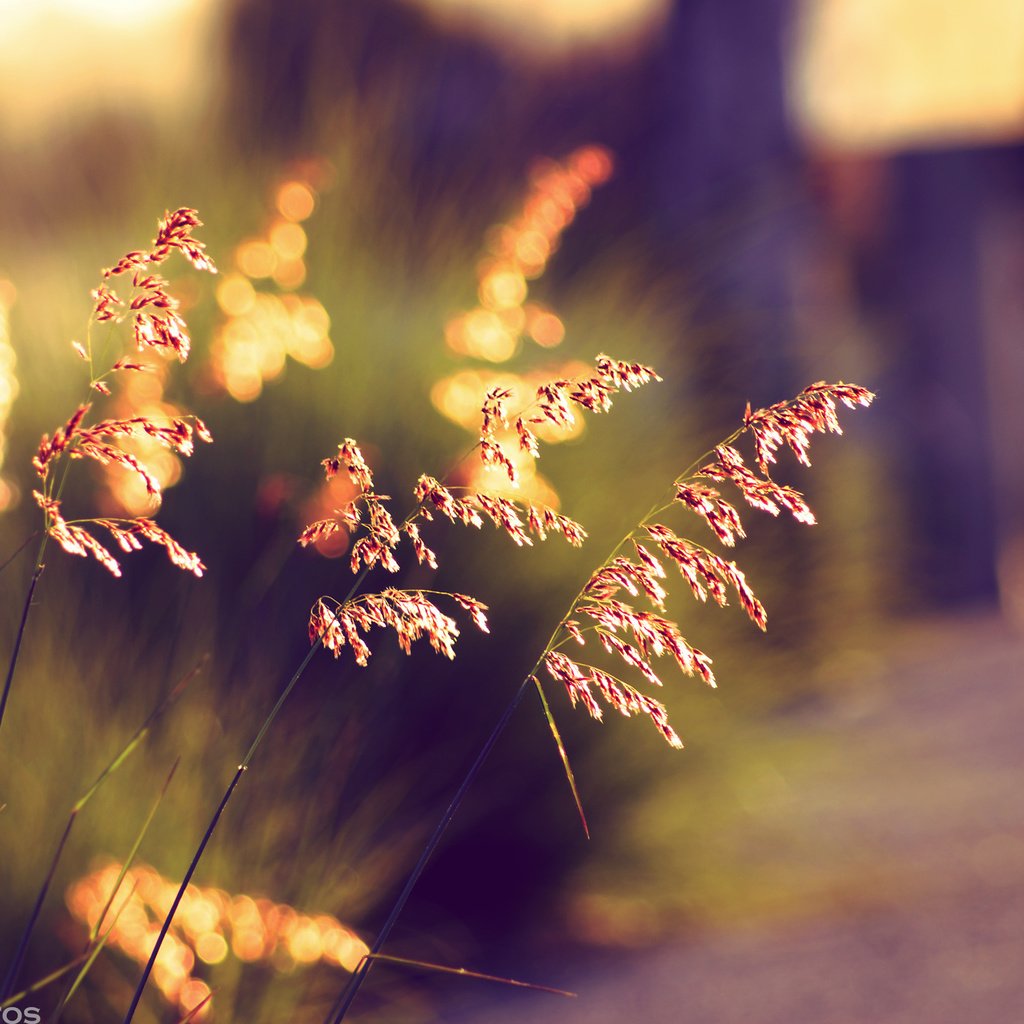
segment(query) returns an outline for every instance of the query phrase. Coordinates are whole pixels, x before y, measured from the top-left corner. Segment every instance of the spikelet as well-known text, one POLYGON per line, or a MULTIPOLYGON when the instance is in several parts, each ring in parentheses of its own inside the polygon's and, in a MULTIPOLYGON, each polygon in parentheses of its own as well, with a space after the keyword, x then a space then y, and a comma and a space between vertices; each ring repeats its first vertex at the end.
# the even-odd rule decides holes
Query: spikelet
POLYGON ((479 492, 467 491, 464 498, 458 497, 449 489, 432 477, 423 475, 413 491, 424 518, 432 520, 434 510, 453 522, 480 528, 483 522, 481 512, 498 528, 504 531, 517 546, 532 546, 531 532, 543 541, 549 533, 560 535, 573 546, 580 547, 587 536, 581 524, 545 505, 537 505, 528 502, 520 503, 506 497, 479 492))
MULTIPOLYGON (((750 506, 778 517, 782 508, 791 513, 797 521, 812 525, 817 521, 800 492, 791 487, 779 484, 767 477, 760 478, 746 466, 740 453, 732 445, 724 444, 715 448, 715 461, 701 468, 698 475, 710 480, 728 481, 734 484, 750 506)), ((691 505, 700 514, 708 518, 708 513, 691 505)), ((716 528, 709 518, 709 524, 716 528)))
POLYGON ((505 447, 508 442, 534 459, 540 457, 539 439, 534 427, 547 422, 559 427, 571 427, 575 421, 574 408, 594 413, 608 412, 612 405, 612 398, 622 390, 631 391, 647 383, 662 380, 653 369, 642 364, 626 362, 599 355, 595 361, 595 373, 577 378, 556 380, 537 387, 533 406, 513 419, 514 441, 504 442, 497 431, 501 428, 509 429, 510 421, 505 405, 512 394, 510 389, 502 387, 490 389, 481 408, 482 419, 479 441, 480 458, 484 466, 497 468, 504 471, 513 485, 518 485, 518 475, 513 454, 505 447))
POLYGON ((139 537, 164 549, 172 564, 201 578, 206 568, 197 554, 187 550, 153 520, 144 518, 115 520, 104 518, 67 522, 63 517, 59 500, 47 498, 38 491, 33 491, 34 499, 44 511, 47 532, 67 553, 83 557, 92 556, 116 578, 122 575, 120 564, 107 548, 84 528, 83 524, 99 527, 109 532, 123 552, 130 553, 142 549, 139 537))
POLYGON ((795 398, 752 413, 748 404, 743 424, 753 435, 757 461, 762 471, 767 474, 769 464, 775 462, 775 453, 783 444, 787 445, 802 464, 810 466, 808 451, 811 434, 815 432, 843 433, 838 420, 836 405, 837 401, 852 409, 858 406, 869 406, 875 396, 863 387, 843 383, 829 384, 819 381, 807 387, 795 398))
POLYGON ((473 624, 483 632, 488 632, 486 605, 467 595, 453 593, 440 595, 430 591, 388 588, 380 593, 361 596, 343 604, 326 598, 319 598, 311 610, 309 622, 310 643, 319 641, 338 658, 346 645, 350 648, 357 665, 365 667, 373 654, 362 636, 375 627, 394 630, 401 649, 408 655, 416 641, 426 639, 432 649, 450 659, 455 657, 455 643, 460 633, 454 619, 440 611, 431 598, 441 596, 449 598, 468 613, 473 624))
MULTIPOLYGON (((86 459, 130 473, 142 486, 154 505, 162 493, 159 480, 136 454, 121 447, 121 442, 148 442, 187 457, 193 453, 196 439, 210 443, 211 435, 199 417, 170 415, 159 420, 149 415, 128 415, 86 424, 92 405, 84 402, 52 436, 44 434, 32 461, 43 490, 34 494, 43 512, 46 532, 68 553, 94 557, 115 576, 121 576, 119 561, 85 527, 92 526, 109 532, 124 553, 141 549, 140 539, 163 548, 174 565, 201 577, 204 567, 198 556, 184 548, 150 518, 127 519, 97 518, 67 521, 55 494, 53 467, 61 458, 86 459)), ((130 276, 132 294, 124 300, 105 282, 93 291, 92 322, 117 322, 130 318, 137 348, 170 351, 183 363, 191 347, 185 323, 178 313, 178 302, 167 292, 168 282, 149 270, 164 261, 176 249, 198 269, 215 272, 215 267, 191 232, 201 224, 194 210, 182 208, 161 220, 151 250, 129 252, 103 274, 104 282, 120 275, 130 276)), ((136 373, 151 369, 143 362, 122 355, 105 372, 97 373, 90 347, 73 341, 74 351, 89 365, 91 390, 105 397, 112 393, 104 378, 114 373, 136 373)))
POLYGON ((113 266, 104 271, 104 280, 118 275, 138 272, 148 266, 157 265, 165 261, 175 248, 198 270, 216 273, 216 267, 205 251, 205 244, 192 238, 192 230, 203 225, 194 209, 180 208, 172 213, 167 212, 158 224, 158 232, 149 251, 130 251, 113 266))
POLYGON ((94 305, 93 315, 96 322, 118 321, 131 314, 135 341, 139 351, 150 349, 173 352, 181 363, 187 360, 191 345, 186 323, 177 311, 180 305, 168 292, 168 283, 164 278, 148 271, 167 260, 174 250, 179 251, 198 270, 216 273, 215 265, 205 252, 205 245, 191 237, 193 230, 202 224, 195 210, 182 208, 166 215, 159 223, 157 235, 149 252, 131 251, 103 273, 105 281, 120 275, 130 275, 133 296, 128 300, 123 299, 105 283, 93 291, 94 305))
MULTIPOLYGON (((567 639, 586 647, 588 634, 595 635, 604 651, 658 687, 662 685, 654 660, 668 655, 685 674, 700 676, 709 686, 716 686, 710 658, 684 638, 677 624, 661 615, 635 607, 631 600, 643 598, 660 611, 665 610, 665 562, 675 565, 695 599, 726 605, 731 593, 756 627, 766 630, 767 613, 737 565, 653 518, 678 505, 702 518, 722 544, 732 548, 745 534, 738 510, 706 481, 733 483, 750 506, 777 516, 783 509, 805 524, 816 522, 801 493, 772 481, 766 470, 781 445, 787 445, 801 462, 809 466, 808 445, 812 432, 839 432, 836 401, 852 407, 869 405, 874 396, 856 385, 816 383, 793 399, 753 413, 747 408, 741 429, 714 450, 714 460, 675 481, 672 502, 643 519, 627 536, 637 560, 615 553, 592 574, 542 657, 546 672, 565 687, 572 705, 582 704, 595 719, 603 717, 597 694, 610 706, 626 715, 645 714, 672 747, 682 746, 669 724, 664 706, 603 669, 572 659, 558 649, 567 639), (750 469, 731 442, 748 430, 752 434, 761 477, 750 469)), ((606 380, 626 386, 643 377, 636 367, 605 369, 606 380)), ((548 399, 548 415, 553 419, 565 415, 564 395, 557 389, 548 399)), ((588 392, 589 400, 600 404, 605 394, 600 388, 588 392)))
POLYGON ((329 481, 344 470, 359 491, 356 499, 335 510, 331 518, 318 520, 308 525, 299 535, 298 542, 303 546, 308 546, 333 535, 344 529, 351 533, 362 523, 368 532, 353 545, 350 557, 350 566, 353 573, 359 572, 362 567, 369 569, 379 564, 388 572, 395 573, 401 568, 393 552, 401 540, 401 534, 386 504, 391 497, 375 493, 372 473, 357 443, 352 438, 347 438, 338 446, 338 454, 322 461, 326 477, 329 481))

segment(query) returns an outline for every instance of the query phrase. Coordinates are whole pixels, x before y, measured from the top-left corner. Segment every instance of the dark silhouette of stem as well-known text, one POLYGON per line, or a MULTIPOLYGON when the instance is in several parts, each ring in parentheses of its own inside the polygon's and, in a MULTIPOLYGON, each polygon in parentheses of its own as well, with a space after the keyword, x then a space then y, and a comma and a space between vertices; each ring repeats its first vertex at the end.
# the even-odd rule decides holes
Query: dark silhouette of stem
POLYGON ((414 888, 471 786, 477 777, 491 751, 529 688, 533 678, 532 671, 522 682, 480 750, 430 837, 367 956, 363 959, 325 1019, 325 1024, 338 1024, 343 1019, 371 968, 373 962, 387 941, 414 888))
POLYGON ((55 851, 48 870, 0 991, 0 1004, 8 998, 15 983, 34 928, 37 922, 50 885, 55 874, 71 831, 79 814, 111 774, 116 771, 147 735, 152 725, 180 695, 209 658, 204 655, 193 669, 183 677, 157 707, 153 709, 123 749, 103 770, 89 788, 71 809, 67 823, 55 851))
POLYGON ((2 724, 10 690, 13 680, 23 638, 25 632, 35 590, 44 568, 43 564, 37 564, 32 576, 28 589, 5 681, 3 692, 0 698, 0 726, 2 724))
POLYGON ((240 764, 217 808, 197 849, 162 926, 125 1018, 125 1024, 132 1020, 168 929, 216 826, 223 811, 247 767, 245 764, 240 764))
MULTIPOLYGON (((179 905, 223 812, 242 776, 247 770, 256 751, 280 710, 317 652, 322 645, 324 634, 321 634, 311 647, 280 694, 273 708, 261 726, 220 801, 206 829, 165 919, 125 1017, 123 1024, 129 1024, 132 1020, 168 930, 179 905)), ((358 588, 368 571, 364 569, 353 585, 350 595, 358 588)))
POLYGON ((76 819, 78 808, 76 807, 70 815, 41 888, 6 975, 0 995, 0 1002, 6 999, 15 983, 25 955, 30 937, 37 921, 64 848, 76 819))
POLYGON ((4 571, 38 535, 38 530, 29 535, 0 566, 0 572, 4 571))

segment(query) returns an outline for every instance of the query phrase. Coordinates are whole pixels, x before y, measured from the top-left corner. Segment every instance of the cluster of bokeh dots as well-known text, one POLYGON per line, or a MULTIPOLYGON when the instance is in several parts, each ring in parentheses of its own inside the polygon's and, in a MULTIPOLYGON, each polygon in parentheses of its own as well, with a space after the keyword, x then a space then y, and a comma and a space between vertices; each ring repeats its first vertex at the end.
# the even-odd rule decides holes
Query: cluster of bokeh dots
POLYGON ((248 402, 260 397, 264 384, 282 375, 288 357, 310 368, 322 368, 331 362, 335 351, 329 336, 330 318, 319 300, 297 292, 306 281, 307 234, 303 224, 318 207, 318 185, 329 179, 329 165, 321 161, 310 163, 301 174, 289 175, 275 190, 272 215, 261 235, 243 240, 235 249, 232 268, 222 276, 215 295, 224 319, 215 333, 208 368, 208 379, 216 390, 225 391, 238 401, 248 402))
MULTIPOLYGON (((0 277, 0 469, 2 469, 6 456, 7 441, 6 432, 12 406, 18 394, 19 388, 16 372, 16 357, 10 336, 10 322, 9 313, 15 302, 16 292, 13 282, 0 277)), ((19 492, 15 485, 0 475, 0 513, 14 506, 18 502, 19 492)))
MULTIPOLYGON (((331 914, 308 915, 266 898, 230 894, 220 889, 188 885, 154 965, 151 979, 164 998, 183 1013, 189 1013, 206 1000, 193 1019, 208 1019, 214 1006, 209 985, 194 974, 201 964, 216 965, 231 956, 244 963, 265 962, 281 972, 322 961, 352 973, 369 951, 365 943, 331 914)), ((115 897, 110 900, 123 866, 113 861, 74 882, 66 891, 66 904, 74 919, 106 936, 106 943, 141 964, 148 960, 165 917, 178 890, 178 884, 161 876, 154 868, 139 864, 128 868, 115 897), (110 901, 110 907, 102 923, 99 919, 110 901)))
MULTIPOLYGON (((583 207, 589 203, 593 189, 609 180, 613 169, 613 155, 602 146, 584 145, 560 161, 538 160, 530 171, 527 191, 517 216, 488 230, 484 254, 478 265, 477 307, 449 318, 445 330, 446 345, 453 354, 478 364, 457 370, 434 383, 431 400, 441 414, 473 434, 479 431, 482 401, 489 390, 496 387, 507 388, 524 401, 533 395, 539 384, 589 371, 587 366, 565 360, 528 374, 517 373, 504 365, 520 353, 525 339, 548 351, 559 347, 565 336, 565 326, 555 311, 528 299, 529 282, 540 278, 559 246, 561 237, 583 207)), ((536 471, 535 461, 514 443, 505 447, 518 466, 519 483, 514 489, 503 475, 476 464, 460 484, 493 493, 506 491, 517 498, 558 506, 558 496, 551 484, 536 471)), ((581 417, 571 426, 537 425, 537 432, 544 441, 555 443, 578 435, 584 429, 581 417)))
POLYGON ((546 160, 536 162, 529 175, 529 188, 518 216, 489 230, 486 240, 486 252, 478 266, 478 307, 449 319, 445 332, 447 346, 455 353, 496 363, 506 362, 517 353, 524 336, 546 349, 559 346, 565 335, 564 325, 556 314, 537 302, 527 302, 529 281, 540 278, 558 247, 562 233, 574 220, 578 210, 589 202, 593 188, 607 181, 614 167, 610 152, 600 146, 590 145, 577 149, 561 162, 546 160))

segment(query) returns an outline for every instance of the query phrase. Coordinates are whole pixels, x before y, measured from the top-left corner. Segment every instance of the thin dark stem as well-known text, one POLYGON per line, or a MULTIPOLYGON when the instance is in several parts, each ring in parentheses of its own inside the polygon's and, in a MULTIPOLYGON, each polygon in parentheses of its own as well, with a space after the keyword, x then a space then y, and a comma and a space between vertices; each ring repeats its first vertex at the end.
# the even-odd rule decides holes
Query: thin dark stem
POLYGON ((0 725, 2 725, 4 715, 11 687, 13 680, 22 642, 24 636, 35 590, 44 568, 43 564, 37 564, 32 576, 28 589, 5 681, 3 692, 0 698, 0 725))
POLYGON ((371 968, 374 959, 381 951, 430 859, 497 741, 529 688, 533 675, 532 671, 522 682, 485 742, 438 823, 408 878, 388 917, 377 936, 368 954, 354 972, 345 988, 325 1019, 325 1024, 338 1024, 343 1019, 371 968))
POLYGON ((70 814, 64 830, 26 926, 23 932, 0 991, 0 1002, 6 999, 14 986, 26 952, 30 937, 33 931, 58 865, 61 856, 75 821, 77 807, 70 814))
MULTIPOLYGON (((248 768, 258 748, 275 719, 315 655, 322 646, 329 623, 307 653, 281 692, 274 706, 262 724, 238 768, 209 823, 163 923, 146 967, 138 984, 123 1024, 129 1024, 132 1020, 158 954, 177 909, 224 810, 242 776, 248 768)), ((365 567, 353 584, 346 601, 353 595, 370 570, 365 567)))
POLYGON ((237 769, 196 851, 162 926, 125 1018, 125 1024, 132 1020, 172 920, 197 867, 222 813, 242 776, 246 770, 246 764, 240 764, 237 769))
POLYGON ((102 771, 93 783, 72 807, 65 829, 58 843, 32 912, 24 930, 0 992, 0 1003, 7 999, 15 982, 32 934, 71 831, 79 814, 109 776, 113 774, 144 739, 152 725, 178 697, 207 660, 205 655, 194 668, 182 678, 157 707, 153 709, 128 743, 102 771))
POLYGON ((38 531, 35 531, 26 538, 0 566, 0 572, 4 571, 38 535, 38 531))
MULTIPOLYGON (((315 655, 321 647, 331 624, 327 623, 281 692, 275 704, 259 729, 209 823, 173 903, 164 921, 146 967, 137 987, 123 1024, 130 1024, 174 915, 194 872, 228 802, 243 773, 247 770, 259 746, 285 703, 315 655)), ((343 607, 356 594, 372 567, 367 564, 356 578, 344 600, 339 604, 343 607)), ((422 505, 418 504, 403 522, 410 522, 418 515, 422 505)))

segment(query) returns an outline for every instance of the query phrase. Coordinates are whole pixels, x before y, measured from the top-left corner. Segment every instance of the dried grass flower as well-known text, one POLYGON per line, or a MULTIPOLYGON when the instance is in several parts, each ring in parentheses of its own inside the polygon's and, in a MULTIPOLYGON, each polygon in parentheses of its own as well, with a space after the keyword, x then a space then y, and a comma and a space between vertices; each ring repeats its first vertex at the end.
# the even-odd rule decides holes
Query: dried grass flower
MULTIPOLYGON (((451 487, 429 475, 421 475, 413 492, 416 503, 411 513, 397 525, 389 508, 390 497, 376 492, 373 474, 356 441, 346 437, 335 455, 322 462, 328 480, 345 472, 358 494, 325 518, 310 523, 297 538, 302 546, 317 545, 343 531, 364 531, 351 547, 350 564, 353 573, 364 573, 379 565, 392 574, 401 568, 395 552, 404 536, 410 543, 417 563, 437 569, 437 556, 423 538, 418 520, 431 521, 438 514, 454 523, 480 528, 486 518, 521 547, 556 534, 578 548, 587 536, 581 524, 546 505, 520 501, 492 492, 451 487)), ((361 635, 374 626, 386 626, 396 630, 401 648, 408 653, 413 640, 424 636, 438 652, 454 658, 454 641, 459 636, 453 620, 439 612, 422 590, 410 591, 391 588, 379 594, 336 600, 322 596, 312 607, 308 624, 311 643, 321 642, 337 656, 347 644, 359 665, 366 665, 371 652, 361 635)), ((514 418, 520 445, 535 458, 539 456, 538 438, 529 425, 573 417, 572 409, 602 413, 610 409, 613 395, 661 378, 649 367, 601 356, 597 357, 595 370, 578 378, 556 380, 539 386, 532 404, 514 418)), ((515 482, 514 464, 497 432, 499 427, 509 428, 508 402, 512 395, 509 389, 492 389, 485 397, 481 410, 482 422, 477 448, 483 465, 501 465, 515 482)), ((466 610, 477 625, 486 631, 485 606, 469 596, 451 593, 446 595, 466 610)))
POLYGON ((564 686, 573 705, 582 704, 596 720, 604 715, 597 696, 622 715, 646 715, 673 748, 683 745, 669 723, 664 707, 609 670, 571 658, 560 649, 569 641, 584 647, 592 636, 606 653, 653 685, 663 685, 654 660, 667 656, 686 674, 699 676, 711 687, 716 685, 709 657, 685 639, 676 623, 660 615, 665 607, 666 564, 675 566, 694 598, 726 606, 732 594, 757 628, 767 629, 767 614, 738 565, 658 520, 678 506, 702 518, 720 543, 731 548, 745 533, 738 510, 711 483, 731 483, 751 506, 776 516, 785 509, 798 521, 810 525, 816 521, 802 494, 771 479, 768 468, 779 448, 787 445, 803 465, 810 465, 808 453, 812 433, 841 432, 836 411, 837 401, 851 408, 869 405, 875 396, 857 385, 816 382, 792 399, 752 413, 748 405, 741 428, 713 450, 711 462, 701 460, 674 481, 671 501, 649 511, 593 573, 559 625, 539 661, 552 679, 564 686), (759 474, 747 466, 734 443, 744 432, 752 435, 759 474), (635 599, 646 600, 656 611, 635 607, 635 599), (621 553, 631 548, 635 559, 621 553))
MULTIPOLYGON (((201 577, 205 567, 197 555, 185 549, 149 517, 66 519, 61 506, 61 492, 71 460, 89 459, 106 468, 115 467, 135 477, 155 507, 162 493, 159 477, 126 446, 144 441, 185 458, 193 453, 196 440, 208 443, 213 439, 203 421, 192 414, 169 415, 158 418, 148 412, 87 422, 94 403, 84 401, 61 427, 42 438, 32 462, 42 487, 34 496, 43 513, 46 534, 70 554, 93 557, 115 576, 121 576, 120 564, 108 548, 86 527, 104 530, 125 554, 141 548, 143 540, 163 548, 174 565, 201 577)), ((103 274, 104 282, 92 292, 94 303, 85 344, 73 342, 76 353, 89 365, 89 389, 103 397, 112 395, 108 382, 112 375, 145 373, 153 367, 145 361, 122 355, 103 371, 95 365, 91 329, 96 324, 130 322, 136 349, 172 355, 183 363, 190 352, 190 339, 176 299, 169 293, 167 280, 152 271, 178 250, 196 269, 217 272, 202 243, 193 237, 193 231, 202 224, 194 210, 183 208, 164 215, 150 249, 130 251, 103 274), (106 282, 122 276, 130 281, 130 293, 123 298, 106 282)))

